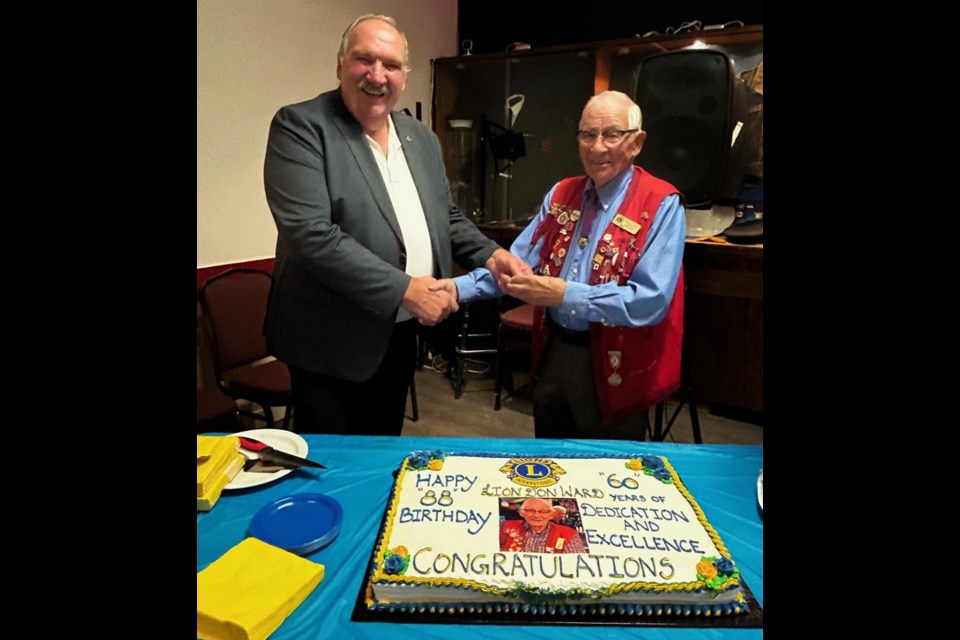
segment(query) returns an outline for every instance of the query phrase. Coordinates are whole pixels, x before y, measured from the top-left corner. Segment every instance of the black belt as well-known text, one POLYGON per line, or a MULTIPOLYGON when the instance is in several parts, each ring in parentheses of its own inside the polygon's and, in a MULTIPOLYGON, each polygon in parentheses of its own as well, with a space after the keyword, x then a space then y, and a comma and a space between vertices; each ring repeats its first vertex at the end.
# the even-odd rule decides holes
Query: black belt
POLYGON ((561 326, 556 323, 547 315, 547 324, 551 329, 551 333, 561 339, 564 343, 582 346, 589 346, 590 340, 589 331, 577 331, 568 329, 561 326))

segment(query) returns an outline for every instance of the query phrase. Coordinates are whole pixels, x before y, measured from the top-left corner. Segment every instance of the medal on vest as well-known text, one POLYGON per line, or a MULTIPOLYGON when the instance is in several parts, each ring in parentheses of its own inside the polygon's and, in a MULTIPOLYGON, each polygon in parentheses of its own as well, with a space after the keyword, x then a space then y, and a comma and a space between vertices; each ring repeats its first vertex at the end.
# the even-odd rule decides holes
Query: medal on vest
POLYGON ((608 359, 611 366, 614 370, 612 374, 607 379, 608 383, 613 386, 618 386, 622 381, 622 377, 618 374, 617 370, 620 366, 622 353, 621 351, 608 351, 608 359))

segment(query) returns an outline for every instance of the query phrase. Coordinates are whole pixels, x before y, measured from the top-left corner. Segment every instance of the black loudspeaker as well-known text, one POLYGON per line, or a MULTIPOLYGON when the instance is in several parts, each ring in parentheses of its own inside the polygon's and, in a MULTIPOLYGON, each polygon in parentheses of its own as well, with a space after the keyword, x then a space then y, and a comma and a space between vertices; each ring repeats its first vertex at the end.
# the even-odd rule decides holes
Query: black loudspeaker
POLYGON ((738 119, 737 111, 745 111, 745 97, 737 86, 742 85, 736 77, 732 60, 722 51, 702 49, 686 49, 650 55, 641 61, 635 101, 641 108, 643 129, 648 134, 637 163, 654 175, 671 183, 683 193, 688 208, 709 208, 713 201, 737 197, 743 177, 743 162, 733 162, 734 156, 731 152, 732 135, 738 119))

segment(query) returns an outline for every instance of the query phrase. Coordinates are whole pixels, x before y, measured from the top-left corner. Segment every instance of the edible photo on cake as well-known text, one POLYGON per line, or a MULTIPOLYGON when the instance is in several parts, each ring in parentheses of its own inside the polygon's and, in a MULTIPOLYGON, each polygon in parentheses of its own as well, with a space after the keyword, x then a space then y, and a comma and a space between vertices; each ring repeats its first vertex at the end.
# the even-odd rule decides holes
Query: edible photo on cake
POLYGON ((551 499, 531 497, 524 499, 501 499, 500 504, 500 550, 510 552, 547 553, 590 553, 584 538, 583 527, 576 499, 551 499))

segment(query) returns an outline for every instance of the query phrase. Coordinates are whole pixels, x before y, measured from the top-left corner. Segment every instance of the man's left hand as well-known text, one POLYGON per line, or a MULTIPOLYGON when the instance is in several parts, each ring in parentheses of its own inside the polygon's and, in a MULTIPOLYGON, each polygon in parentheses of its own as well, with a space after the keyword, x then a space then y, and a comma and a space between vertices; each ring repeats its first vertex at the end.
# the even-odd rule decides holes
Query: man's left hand
POLYGON ((486 262, 484 266, 490 271, 496 281, 500 284, 502 289, 504 276, 532 275, 532 269, 528 264, 505 249, 501 247, 496 250, 486 262))

